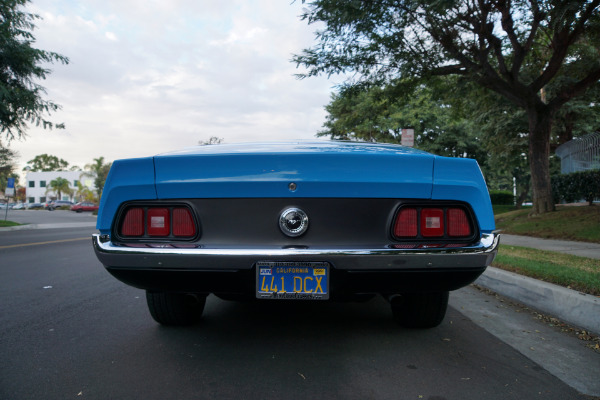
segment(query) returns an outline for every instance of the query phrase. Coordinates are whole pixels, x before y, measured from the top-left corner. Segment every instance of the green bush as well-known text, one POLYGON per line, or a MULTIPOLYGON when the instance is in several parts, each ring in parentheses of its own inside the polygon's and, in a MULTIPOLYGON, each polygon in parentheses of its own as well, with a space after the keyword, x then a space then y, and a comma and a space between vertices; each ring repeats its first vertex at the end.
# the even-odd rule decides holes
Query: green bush
POLYGON ((512 191, 498 190, 491 190, 490 195, 491 201, 493 205, 514 205, 514 197, 512 191))
POLYGON ((600 170, 590 170, 566 174, 557 175, 552 177, 553 196, 556 203, 563 201, 569 203, 579 201, 583 199, 592 205, 593 199, 600 198, 600 170))

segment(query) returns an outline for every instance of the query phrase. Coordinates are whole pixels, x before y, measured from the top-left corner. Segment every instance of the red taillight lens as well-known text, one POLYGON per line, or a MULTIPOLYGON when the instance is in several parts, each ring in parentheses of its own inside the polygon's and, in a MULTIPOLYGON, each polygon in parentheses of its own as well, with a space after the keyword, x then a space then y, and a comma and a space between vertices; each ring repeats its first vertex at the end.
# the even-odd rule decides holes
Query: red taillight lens
POLYGON ((173 211, 173 235, 180 237, 192 237, 196 235, 196 227, 193 220, 191 213, 187 208, 174 208, 173 211))
POLYGON ((463 209, 457 208, 448 208, 447 213, 448 235, 452 237, 466 237, 471 235, 471 228, 468 217, 463 209))
POLYGON ((394 227, 394 235, 397 237, 409 238, 410 237, 416 237, 418 233, 418 225, 417 208, 402 208, 397 215, 394 227))
POLYGON ((434 208, 425 208, 421 210, 421 233, 423 237, 442 237, 444 234, 444 212, 442 209, 434 208))
POLYGON ((142 208, 130 208, 127 212, 123 221, 121 232, 122 235, 127 236, 142 236, 144 233, 144 212, 142 208))
POLYGON ((170 233, 170 216, 169 209, 165 208, 150 208, 147 212, 147 218, 148 236, 168 236, 170 233))

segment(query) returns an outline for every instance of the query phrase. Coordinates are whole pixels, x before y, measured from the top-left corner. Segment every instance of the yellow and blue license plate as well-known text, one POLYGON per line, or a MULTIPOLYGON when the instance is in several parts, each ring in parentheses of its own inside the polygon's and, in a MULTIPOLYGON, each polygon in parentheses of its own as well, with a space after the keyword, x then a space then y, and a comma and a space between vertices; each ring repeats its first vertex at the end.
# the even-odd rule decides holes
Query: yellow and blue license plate
POLYGON ((257 298, 272 299, 322 300, 327 300, 329 297, 329 275, 330 267, 328 263, 324 262, 258 262, 256 266, 256 278, 257 298))

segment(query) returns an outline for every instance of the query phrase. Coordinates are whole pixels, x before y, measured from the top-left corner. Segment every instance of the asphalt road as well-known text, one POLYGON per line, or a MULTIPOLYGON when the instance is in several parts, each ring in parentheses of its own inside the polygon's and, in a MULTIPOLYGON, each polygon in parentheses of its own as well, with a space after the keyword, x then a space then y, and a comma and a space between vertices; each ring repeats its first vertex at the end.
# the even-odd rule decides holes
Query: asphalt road
POLYGON ((157 325, 148 314, 143 292, 120 283, 108 274, 94 256, 90 238, 93 228, 0 232, 0 353, 2 357, 0 380, 0 399, 176 399, 268 399, 272 398, 409 399, 581 399, 585 397, 508 344, 480 327, 455 308, 450 309, 441 327, 423 331, 401 329, 393 323, 387 303, 378 298, 366 303, 276 302, 234 303, 209 297, 202 323, 190 328, 167 328, 157 325))

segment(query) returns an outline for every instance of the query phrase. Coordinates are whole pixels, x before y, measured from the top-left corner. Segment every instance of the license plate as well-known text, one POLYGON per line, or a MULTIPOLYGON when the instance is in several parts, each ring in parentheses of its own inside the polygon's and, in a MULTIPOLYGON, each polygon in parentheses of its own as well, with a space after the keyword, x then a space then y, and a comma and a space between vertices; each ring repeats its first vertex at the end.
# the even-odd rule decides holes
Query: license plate
POLYGON ((329 297, 329 264, 325 262, 257 262, 256 277, 257 298, 266 299, 286 299, 309 300, 327 300, 329 297))

